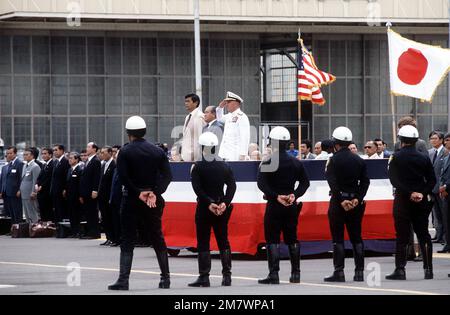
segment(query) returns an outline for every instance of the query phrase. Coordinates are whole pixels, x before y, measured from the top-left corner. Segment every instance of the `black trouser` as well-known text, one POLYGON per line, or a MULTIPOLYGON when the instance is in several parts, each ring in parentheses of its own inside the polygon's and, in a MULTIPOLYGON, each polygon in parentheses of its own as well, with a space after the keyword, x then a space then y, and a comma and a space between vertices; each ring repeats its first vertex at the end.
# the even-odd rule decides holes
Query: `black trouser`
POLYGON ((330 229, 332 236, 333 243, 338 244, 344 244, 344 231, 346 226, 349 237, 352 244, 356 244, 363 243, 362 236, 362 221, 364 214, 365 208, 365 204, 359 205, 355 208, 353 210, 347 211, 343 208, 338 200, 331 198, 329 206, 328 214, 330 229))
POLYGON ((43 221, 55 221, 54 216, 52 204, 52 199, 49 193, 47 192, 42 192, 42 191, 38 193, 37 197, 39 205, 41 217, 42 222, 43 221))
POLYGON ((4 199, 6 205, 9 210, 9 212, 11 219, 11 224, 17 224, 22 222, 23 220, 23 215, 22 202, 21 198, 5 196, 4 199))
POLYGON ((434 201, 433 206, 432 212, 433 216, 433 224, 436 230, 436 236, 437 240, 443 240, 445 236, 444 237, 445 232, 445 228, 443 220, 443 213, 444 201, 440 198, 439 194, 433 194, 434 201))
POLYGON ((119 243, 121 239, 121 228, 120 209, 121 205, 114 203, 114 202, 110 204, 112 220, 112 228, 113 230, 112 237, 111 241, 114 243, 119 243))
POLYGON ((80 233, 81 212, 82 212, 81 207, 81 205, 78 198, 74 198, 76 199, 69 199, 68 202, 69 217, 70 221, 71 231, 72 235, 75 235, 80 233))
POLYGON ((98 203, 96 199, 93 199, 89 197, 87 198, 83 198, 84 202, 83 206, 86 217, 87 223, 87 236, 93 237, 97 237, 100 235, 99 224, 98 208, 97 207, 98 203))
MULTIPOLYGON (((411 226, 412 224, 413 229, 416 234, 420 244, 428 244, 429 248, 432 248, 431 237, 428 230, 428 220, 432 207, 432 203, 426 200, 419 203, 411 202, 408 196, 395 195, 393 213, 396 232, 396 244, 398 253, 405 253, 410 238, 411 226)), ((402 261, 398 262, 402 265, 407 262, 402 261)), ((399 266, 396 266, 402 268, 405 266, 399 266)))
POLYGON ((442 201, 443 205, 442 210, 442 214, 444 230, 444 238, 445 242, 446 250, 450 250, 450 219, 449 206, 449 202, 448 198, 442 201))
POLYGON ((53 195, 52 198, 53 205, 54 209, 54 213, 55 223, 61 222, 63 219, 67 219, 68 217, 66 200, 63 198, 62 193, 58 193, 57 195, 53 195))
POLYGON ((160 196, 157 197, 157 208, 150 208, 142 201, 138 199, 138 196, 124 196, 122 201, 121 212, 121 222, 122 230, 121 251, 128 252, 133 252, 136 240, 136 233, 138 226, 140 220, 144 221, 148 229, 151 241, 156 252, 164 251, 167 249, 163 234, 162 233, 162 216, 165 203, 164 199, 160 196))
POLYGON ((11 218, 11 212, 8 202, 8 198, 7 198, 5 193, 2 193, 3 203, 3 208, 6 216, 11 218))
POLYGON ((231 215, 232 209, 231 205, 221 216, 217 216, 210 211, 207 206, 198 204, 196 210, 195 221, 196 225, 197 241, 197 248, 199 252, 210 252, 210 245, 211 227, 213 230, 220 252, 231 248, 228 239, 228 223, 231 215))
POLYGON ((114 237, 113 235, 112 216, 112 210, 110 206, 108 201, 100 199, 99 200, 98 204, 102 219, 102 224, 107 240, 108 240, 112 241, 114 237))
POLYGON ((298 218, 303 204, 296 205, 296 204, 286 207, 278 203, 277 201, 270 200, 267 202, 264 220, 264 230, 266 242, 268 244, 280 244, 280 236, 282 232, 283 234, 284 243, 288 245, 292 245, 297 243, 297 232, 298 218))

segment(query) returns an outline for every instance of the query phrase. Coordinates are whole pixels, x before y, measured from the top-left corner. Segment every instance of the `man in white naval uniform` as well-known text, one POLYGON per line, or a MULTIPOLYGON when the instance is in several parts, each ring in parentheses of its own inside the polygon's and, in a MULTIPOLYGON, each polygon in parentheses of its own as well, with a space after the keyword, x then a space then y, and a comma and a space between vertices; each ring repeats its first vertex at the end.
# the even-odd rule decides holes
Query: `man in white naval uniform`
POLYGON ((239 108, 243 102, 243 99, 235 93, 227 92, 226 97, 219 105, 216 109, 217 119, 224 124, 224 132, 218 156, 227 161, 241 161, 245 160, 248 154, 248 149, 250 141, 250 124, 247 115, 239 108), (224 115, 224 107, 226 106, 228 114, 224 115))

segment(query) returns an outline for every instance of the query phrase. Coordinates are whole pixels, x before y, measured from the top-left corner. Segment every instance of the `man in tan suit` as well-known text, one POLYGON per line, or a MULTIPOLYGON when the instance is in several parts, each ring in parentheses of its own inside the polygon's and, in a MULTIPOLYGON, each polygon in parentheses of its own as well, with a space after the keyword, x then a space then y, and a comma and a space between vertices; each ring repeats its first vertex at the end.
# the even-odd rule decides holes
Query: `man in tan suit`
POLYGON ((201 160, 201 149, 198 143, 199 136, 202 134, 202 129, 206 124, 203 117, 203 114, 200 108, 199 109, 200 101, 198 95, 194 94, 189 94, 185 96, 185 106, 189 114, 186 116, 184 126, 181 152, 181 156, 183 161, 196 161, 201 160))

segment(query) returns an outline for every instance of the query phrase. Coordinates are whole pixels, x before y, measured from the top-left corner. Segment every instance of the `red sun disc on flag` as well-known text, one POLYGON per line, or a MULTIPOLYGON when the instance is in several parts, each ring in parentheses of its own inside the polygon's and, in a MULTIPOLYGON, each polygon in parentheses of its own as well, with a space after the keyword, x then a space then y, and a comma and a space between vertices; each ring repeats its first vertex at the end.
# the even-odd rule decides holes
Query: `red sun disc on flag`
POLYGON ((428 61, 421 51, 416 49, 410 48, 402 54, 399 59, 398 63, 398 67, 397 71, 399 79, 404 83, 410 85, 418 85, 424 78, 427 72, 428 66, 428 61))

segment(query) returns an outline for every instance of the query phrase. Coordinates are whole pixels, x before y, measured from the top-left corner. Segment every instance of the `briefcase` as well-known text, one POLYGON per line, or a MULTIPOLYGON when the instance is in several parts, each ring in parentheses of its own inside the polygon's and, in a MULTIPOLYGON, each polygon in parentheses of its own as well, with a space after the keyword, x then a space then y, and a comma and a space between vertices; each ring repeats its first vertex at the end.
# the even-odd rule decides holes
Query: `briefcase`
POLYGON ((50 222, 38 222, 40 223, 35 223, 30 226, 30 237, 33 238, 39 238, 54 237, 56 233, 56 227, 54 223, 50 222))
POLYGON ((29 236, 29 223, 21 223, 17 224, 13 224, 11 227, 11 237, 14 238, 28 238, 29 236))

